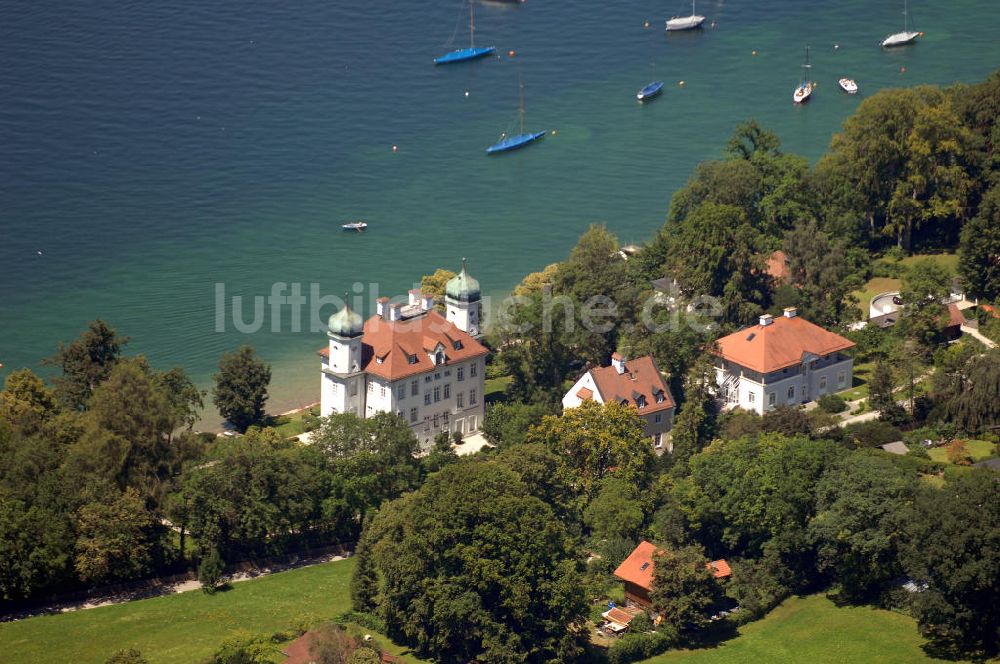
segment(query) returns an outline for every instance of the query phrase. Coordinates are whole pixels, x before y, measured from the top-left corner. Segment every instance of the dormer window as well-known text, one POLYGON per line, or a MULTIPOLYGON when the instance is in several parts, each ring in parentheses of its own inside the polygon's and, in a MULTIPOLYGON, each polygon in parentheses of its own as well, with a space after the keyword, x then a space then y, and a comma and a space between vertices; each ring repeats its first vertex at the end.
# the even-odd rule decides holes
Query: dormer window
POLYGON ((439 350, 436 354, 435 361, 436 365, 441 365, 445 364, 446 358, 445 353, 439 350))
POLYGON ((464 346, 461 340, 455 340, 453 344, 454 349, 457 350, 462 350, 464 346))
POLYGON ((418 359, 416 355, 408 355, 407 358, 408 364, 413 365, 417 363, 418 359))
POLYGON ((658 391, 655 396, 656 400, 656 403, 662 403, 664 400, 664 394, 662 391, 658 391))
POLYGON ((637 399, 637 405, 640 409, 645 407, 646 405, 646 401, 645 396, 639 396, 637 399))

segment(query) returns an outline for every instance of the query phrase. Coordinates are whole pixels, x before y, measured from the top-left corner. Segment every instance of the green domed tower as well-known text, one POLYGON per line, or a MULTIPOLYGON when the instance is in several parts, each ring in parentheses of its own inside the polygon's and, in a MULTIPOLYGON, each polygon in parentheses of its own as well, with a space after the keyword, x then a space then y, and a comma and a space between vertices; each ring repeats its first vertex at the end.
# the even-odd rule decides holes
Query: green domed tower
POLYGON ((362 316, 349 308, 347 294, 345 293, 344 306, 341 310, 331 315, 328 321, 329 353, 329 370, 339 374, 349 374, 360 370, 362 343, 364 324, 362 316))
POLYGON ((480 330, 481 310, 481 292, 479 282, 468 274, 466 263, 467 259, 463 258, 461 272, 456 276, 447 282, 445 290, 446 319, 460 329, 477 338, 481 336, 480 330))

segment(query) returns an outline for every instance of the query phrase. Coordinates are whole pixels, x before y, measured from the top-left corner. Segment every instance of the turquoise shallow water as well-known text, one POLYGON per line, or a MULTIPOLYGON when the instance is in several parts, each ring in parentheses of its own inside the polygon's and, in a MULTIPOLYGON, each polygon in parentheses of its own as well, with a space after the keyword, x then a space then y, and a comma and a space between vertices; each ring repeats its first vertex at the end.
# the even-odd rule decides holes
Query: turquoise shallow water
POLYGON ((699 160, 718 156, 735 123, 753 116, 779 133, 786 149, 815 159, 864 95, 888 86, 979 80, 1000 63, 997 8, 989 1, 911 2, 915 26, 927 34, 916 46, 883 53, 875 44, 901 27, 900 3, 886 0, 825 3, 771 0, 698 3, 716 27, 693 34, 664 35, 662 21, 687 5, 635 0, 585 5, 536 0, 518 6, 485 1, 477 6, 478 44, 495 44, 502 57, 454 67, 433 67, 432 58, 465 42, 462 2, 233 2, 85 3, 6 1, 0 29, 0 357, 4 369, 33 365, 98 315, 110 321, 159 367, 183 365, 206 384, 221 352, 249 341, 275 366, 272 406, 280 410, 317 399, 316 349, 324 343, 322 335, 291 332, 286 312, 280 332, 215 332, 215 283, 225 283, 228 295, 268 295, 273 282, 318 283, 324 294, 341 293, 356 283, 378 283, 382 294, 400 293, 438 266, 456 269, 463 255, 488 293, 505 293, 526 273, 563 257, 589 222, 604 222, 625 242, 646 240, 661 223, 671 195, 699 160), (540 144, 502 158, 486 158, 483 149, 516 124, 518 67, 526 85, 527 129, 555 129, 540 144), (811 44, 817 92, 805 108, 790 103, 806 43, 811 44), (655 79, 667 81, 663 96, 644 107, 634 101, 635 90, 655 79), (360 217, 373 225, 365 236, 342 234, 338 225, 360 217), (844 74, 859 80, 862 95, 842 95, 835 81, 844 74))

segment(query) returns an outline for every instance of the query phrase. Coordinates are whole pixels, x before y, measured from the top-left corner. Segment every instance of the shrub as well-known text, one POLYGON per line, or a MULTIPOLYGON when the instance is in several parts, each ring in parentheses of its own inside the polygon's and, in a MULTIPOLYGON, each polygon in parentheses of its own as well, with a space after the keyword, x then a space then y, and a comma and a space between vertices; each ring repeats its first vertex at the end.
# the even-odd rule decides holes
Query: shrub
POLYGON ((218 551, 214 549, 201 560, 198 569, 198 579, 202 586, 203 591, 209 594, 214 593, 219 586, 224 569, 224 563, 218 551))
POLYGON ((105 664, 149 664, 147 659, 144 658, 139 650, 131 649, 123 649, 118 651, 107 660, 105 664))
POLYGON ((356 611, 347 611, 337 616, 336 621, 339 625, 344 625, 348 623, 352 623, 373 631, 385 634, 388 630, 385 622, 379 617, 371 613, 356 611))
POLYGON ((843 412, 847 407, 847 404, 843 398, 836 394, 828 394, 821 397, 818 401, 818 405, 824 412, 832 414, 843 412))
POLYGON ((888 443, 902 440, 902 433, 900 429, 886 422, 880 421, 869 421, 849 425, 844 429, 849 439, 853 439, 859 446, 868 447, 876 447, 888 443))
POLYGON ((643 660, 661 654, 678 643, 678 634, 672 627, 662 626, 655 632, 626 634, 612 645, 608 652, 608 661, 612 664, 626 664, 643 660))
POLYGON ((640 634, 652 631, 653 629, 653 623, 647 613, 643 612, 635 616, 629 624, 629 632, 631 633, 640 634))

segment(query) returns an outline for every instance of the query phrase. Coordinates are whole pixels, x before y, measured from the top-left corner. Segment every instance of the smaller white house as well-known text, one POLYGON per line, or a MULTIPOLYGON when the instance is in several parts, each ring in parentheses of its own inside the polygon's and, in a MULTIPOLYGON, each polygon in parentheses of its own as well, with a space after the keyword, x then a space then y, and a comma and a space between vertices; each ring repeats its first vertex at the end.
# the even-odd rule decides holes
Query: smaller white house
POLYGON ((675 406, 673 398, 652 357, 648 355, 628 361, 620 353, 613 353, 610 366, 591 369, 582 375, 562 399, 564 410, 580 406, 584 401, 593 400, 602 404, 614 401, 635 407, 644 424, 644 434, 650 438, 657 453, 670 450, 671 446, 665 434, 671 430, 675 406))
POLYGON ((739 407, 760 414, 782 405, 797 405, 813 401, 824 395, 846 389, 852 385, 853 358, 846 352, 856 344, 847 339, 799 317, 795 308, 786 308, 782 317, 776 319, 769 315, 761 316, 758 325, 749 327, 720 339, 714 352, 718 393, 727 409, 739 407))

